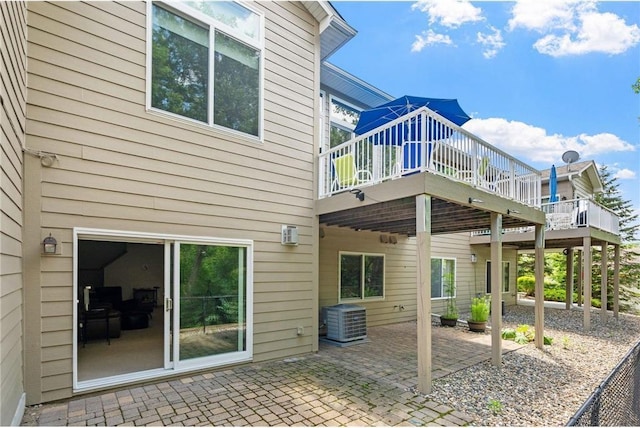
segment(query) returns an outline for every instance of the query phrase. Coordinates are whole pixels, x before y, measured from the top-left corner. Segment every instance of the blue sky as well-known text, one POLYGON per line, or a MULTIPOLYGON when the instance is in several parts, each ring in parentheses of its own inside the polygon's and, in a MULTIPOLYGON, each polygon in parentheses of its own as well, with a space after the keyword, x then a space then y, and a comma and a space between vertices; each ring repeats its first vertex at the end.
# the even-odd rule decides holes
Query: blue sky
POLYGON ((423 0, 418 2, 398 1, 332 1, 334 6, 358 34, 328 60, 334 64, 394 96, 413 95, 440 98, 457 98, 463 109, 473 117, 464 127, 489 142, 539 169, 550 168, 552 164, 564 165, 560 155, 567 150, 576 150, 583 160, 594 160, 598 165, 605 164, 617 176, 623 198, 631 201, 640 214, 640 97, 630 87, 640 75, 640 2, 598 2, 567 0, 514 2, 460 2, 452 0, 423 0))

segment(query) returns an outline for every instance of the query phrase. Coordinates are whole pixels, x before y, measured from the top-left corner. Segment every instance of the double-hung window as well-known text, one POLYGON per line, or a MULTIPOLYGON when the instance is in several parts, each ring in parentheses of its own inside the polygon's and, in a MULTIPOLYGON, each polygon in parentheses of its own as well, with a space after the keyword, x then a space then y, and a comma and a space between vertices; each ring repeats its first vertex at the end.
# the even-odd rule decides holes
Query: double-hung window
POLYGON ((431 258, 431 298, 442 298, 447 296, 447 288, 452 286, 455 294, 456 272, 456 259, 438 258, 431 258))
POLYGON ((150 7, 149 58, 150 77, 148 85, 148 104, 150 108, 213 126, 217 126, 257 137, 261 135, 262 106, 263 16, 235 2, 201 1, 172 2, 167 4, 153 2, 150 7))
POLYGON ((384 297, 384 255, 380 254, 369 254, 341 252, 339 256, 340 266, 339 288, 340 300, 351 300, 380 299, 384 297))

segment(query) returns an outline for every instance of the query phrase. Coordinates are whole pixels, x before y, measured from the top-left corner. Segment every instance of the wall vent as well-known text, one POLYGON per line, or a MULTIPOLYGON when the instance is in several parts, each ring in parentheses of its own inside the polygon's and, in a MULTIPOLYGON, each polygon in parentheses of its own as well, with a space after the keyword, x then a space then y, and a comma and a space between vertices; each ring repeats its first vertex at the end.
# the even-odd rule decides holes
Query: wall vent
POLYGON ((366 326, 366 308, 351 304, 340 304, 333 306, 323 308, 326 312, 327 334, 327 339, 342 342, 348 342, 357 340, 366 339, 367 335, 366 326))
POLYGON ((281 234, 281 241, 282 245, 298 245, 298 231, 297 226, 286 225, 282 225, 281 234))

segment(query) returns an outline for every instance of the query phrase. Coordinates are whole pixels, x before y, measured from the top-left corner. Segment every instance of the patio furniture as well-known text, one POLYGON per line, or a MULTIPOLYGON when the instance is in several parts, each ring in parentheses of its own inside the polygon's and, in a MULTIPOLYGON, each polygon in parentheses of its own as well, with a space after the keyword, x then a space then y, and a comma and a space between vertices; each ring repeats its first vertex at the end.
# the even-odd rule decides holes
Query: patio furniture
POLYGON ((346 189, 364 183, 374 181, 371 172, 366 170, 357 170, 354 154, 348 153, 333 159, 332 160, 335 176, 332 185, 332 190, 346 189))

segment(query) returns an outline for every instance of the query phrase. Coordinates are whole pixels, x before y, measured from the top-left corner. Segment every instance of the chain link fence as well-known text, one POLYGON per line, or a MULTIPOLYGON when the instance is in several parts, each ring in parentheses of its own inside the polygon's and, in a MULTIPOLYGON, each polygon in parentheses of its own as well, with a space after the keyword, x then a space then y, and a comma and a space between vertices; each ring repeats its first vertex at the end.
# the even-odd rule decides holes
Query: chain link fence
POLYGON ((640 342, 638 342, 626 355, 601 384, 595 390, 574 416, 569 421, 567 426, 640 426, 640 342))

